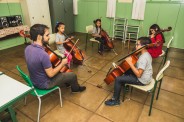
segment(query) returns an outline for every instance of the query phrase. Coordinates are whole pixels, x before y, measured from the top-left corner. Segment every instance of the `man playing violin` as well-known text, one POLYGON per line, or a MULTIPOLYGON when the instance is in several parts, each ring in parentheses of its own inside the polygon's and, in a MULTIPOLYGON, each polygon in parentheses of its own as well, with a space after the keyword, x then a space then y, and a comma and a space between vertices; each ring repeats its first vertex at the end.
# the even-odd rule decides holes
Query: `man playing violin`
POLYGON ((141 55, 140 55, 135 67, 133 63, 132 64, 132 59, 133 58, 129 57, 125 59, 130 66, 131 70, 127 71, 124 75, 117 77, 116 76, 114 88, 114 93, 112 98, 106 101, 105 100, 105 104, 109 106, 113 106, 120 105, 120 94, 122 85, 125 89, 125 84, 132 84, 141 85, 145 85, 149 84, 152 78, 153 71, 152 70, 152 58, 150 54, 148 52, 145 46, 143 49, 143 45, 144 46, 151 43, 151 40, 147 37, 141 37, 137 40, 136 45, 136 50, 142 48, 140 51, 141 55))
POLYGON ((55 86, 60 86, 65 83, 69 83, 71 86, 71 91, 74 92, 81 92, 85 90, 87 88, 84 86, 80 86, 78 83, 76 74, 72 73, 74 72, 62 73, 60 72, 61 68, 67 64, 67 59, 62 59, 61 63, 53 69, 49 56, 45 51, 43 43, 48 43, 50 37, 49 34, 49 29, 46 25, 40 24, 34 24, 30 29, 30 36, 33 41, 34 42, 30 45, 26 47, 25 51, 25 55, 26 61, 30 76, 31 80, 32 81, 34 86, 40 89, 49 89, 55 86))

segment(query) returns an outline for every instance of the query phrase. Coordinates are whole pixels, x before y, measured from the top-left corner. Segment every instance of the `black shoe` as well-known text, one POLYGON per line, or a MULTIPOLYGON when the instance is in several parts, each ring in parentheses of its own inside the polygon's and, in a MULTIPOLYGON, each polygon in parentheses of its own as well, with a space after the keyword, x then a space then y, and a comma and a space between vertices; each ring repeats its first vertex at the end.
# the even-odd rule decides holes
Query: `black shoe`
POLYGON ((105 100, 105 105, 110 106, 119 106, 120 104, 120 100, 110 99, 106 101, 105 100))
POLYGON ((77 93, 82 92, 86 90, 86 87, 84 86, 79 86, 79 89, 75 91, 72 91, 72 93, 77 93))
POLYGON ((70 88, 71 86, 69 83, 65 83, 66 88, 70 88))
POLYGON ((100 51, 97 52, 101 55, 102 55, 104 54, 100 51))

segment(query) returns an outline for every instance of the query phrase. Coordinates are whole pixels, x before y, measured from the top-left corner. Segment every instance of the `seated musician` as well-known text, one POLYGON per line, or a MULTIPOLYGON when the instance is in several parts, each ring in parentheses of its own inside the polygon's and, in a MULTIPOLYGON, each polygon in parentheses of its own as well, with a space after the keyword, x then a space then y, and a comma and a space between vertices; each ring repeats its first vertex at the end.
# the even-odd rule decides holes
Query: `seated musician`
POLYGON ((69 42, 69 39, 72 39, 70 38, 66 39, 65 34, 64 36, 65 27, 64 23, 60 22, 59 21, 56 25, 55 30, 56 36, 56 40, 55 41, 57 45, 56 44, 58 51, 59 49, 59 52, 67 57, 68 61, 68 65, 70 68, 70 63, 72 59, 72 55, 70 54, 69 53, 65 48, 63 45, 65 43, 69 42))
POLYGON ((148 51, 152 57, 152 58, 156 58, 159 57, 160 54, 161 56, 162 52, 163 43, 165 43, 165 40, 162 32, 161 31, 160 27, 156 24, 154 24, 150 27, 149 32, 149 33, 152 43, 155 43, 155 46, 151 48, 148 49, 148 51))
MULTIPOLYGON (((135 67, 133 63, 132 64, 132 59, 133 58, 129 57, 125 59, 130 66, 131 70, 128 70, 124 75, 117 77, 116 76, 114 88, 114 93, 112 98, 106 101, 105 102, 106 105, 111 106, 120 105, 120 94, 122 85, 124 88, 125 86, 125 84, 129 84, 144 85, 149 84, 152 78, 153 71, 152 70, 152 60, 151 56, 148 52, 146 48, 146 47, 140 50, 141 55, 140 55, 136 65, 135 67)), ((142 47, 147 44, 150 44, 151 42, 151 40, 147 37, 141 37, 137 40, 136 45, 136 50, 142 47)))
POLYGON ((32 81, 34 86, 40 89, 49 89, 55 86, 60 86, 64 83, 69 83, 71 86, 71 91, 74 92, 81 92, 85 90, 87 88, 84 86, 80 86, 78 83, 76 74, 75 74, 72 72, 65 73, 61 73, 60 70, 63 66, 67 64, 67 59, 62 59, 62 61, 57 67, 53 68, 50 60, 49 56, 44 49, 44 43, 48 43, 49 37, 50 39, 49 33, 49 29, 46 25, 40 24, 34 24, 30 29, 30 35, 33 42, 32 44, 26 47, 25 51, 25 55, 27 66, 29 71, 30 77, 32 81))
POLYGON ((105 41, 100 34, 101 30, 102 30, 101 25, 101 19, 97 19, 95 20, 94 21, 95 27, 93 29, 92 36, 97 40, 100 42, 100 47, 99 45, 98 53, 101 55, 103 55, 103 50, 104 46, 103 48, 105 41))

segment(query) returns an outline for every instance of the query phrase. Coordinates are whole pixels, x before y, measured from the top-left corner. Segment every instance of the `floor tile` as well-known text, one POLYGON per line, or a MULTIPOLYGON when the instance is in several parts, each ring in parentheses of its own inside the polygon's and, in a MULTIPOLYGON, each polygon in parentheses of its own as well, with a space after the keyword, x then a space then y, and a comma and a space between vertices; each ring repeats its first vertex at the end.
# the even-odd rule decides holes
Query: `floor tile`
POLYGON ((151 116, 148 116, 149 110, 150 109, 149 106, 147 106, 145 105, 141 114, 139 118, 138 122, 183 122, 184 120, 184 119, 180 118, 165 112, 159 110, 154 108, 152 108, 152 111, 151 116))
POLYGON ((184 69, 182 69, 175 67, 169 66, 167 70, 165 71, 165 75, 175 78, 179 79, 184 80, 184 69))
POLYGON ((128 99, 136 101, 142 104, 144 104, 146 101, 148 93, 137 89, 135 88, 134 87, 131 94, 131 88, 130 86, 129 91, 130 92, 126 93, 126 99, 128 99))
POLYGON ((16 111, 17 113, 16 117, 18 122, 35 122, 20 112, 18 111, 16 111))
MULTIPOLYGON (((138 119, 140 115, 143 108, 143 104, 138 103, 130 100, 130 101, 121 102, 120 106, 116 106, 110 107, 112 106, 107 106, 104 104, 101 105, 97 111, 98 114, 112 121, 119 122, 137 122, 138 119)), ((110 97, 112 96, 111 94, 110 97)))
POLYGON ((111 121, 107 119, 96 114, 95 114, 86 122, 111 122, 111 121))
MULTIPOLYGON (((59 105, 59 97, 56 95, 52 93, 53 94, 50 94, 42 98, 42 103, 40 117, 44 117, 42 116, 48 113, 48 112, 58 105, 59 105)), ((38 110, 38 100, 34 100, 34 101, 29 103, 25 106, 23 105, 18 107, 17 109, 27 116, 29 116, 32 120, 36 121, 37 120, 38 110)))
POLYGON ((109 91, 113 91, 114 85, 114 83, 108 85, 104 82, 105 76, 106 78, 106 73, 102 71, 98 71, 97 73, 88 80, 87 81, 87 82, 92 84, 98 87, 105 89, 109 91))
POLYGON ((87 80, 97 72, 97 69, 85 66, 82 66, 81 65, 77 66, 77 67, 72 69, 75 74, 76 74, 78 79, 84 81, 86 81, 87 80))
POLYGON ((99 70, 109 62, 107 61, 99 58, 93 57, 90 58, 85 62, 87 66, 94 68, 98 70, 99 70))
POLYGON ((108 96, 109 92, 106 91, 106 90, 98 88, 97 87, 92 85, 88 83, 86 83, 82 85, 86 86, 86 91, 83 91, 85 92, 74 94, 76 93, 72 93, 69 91, 63 91, 63 94, 64 98, 68 100, 85 108, 91 111, 96 111, 96 110, 100 105, 106 98, 108 96))
POLYGON ((175 51, 169 50, 168 57, 168 58, 172 58, 184 60, 184 54, 183 49, 180 53, 179 51, 175 51))
POLYGON ((180 80, 172 77, 166 76, 165 75, 162 82, 161 89, 162 89, 175 93, 179 94, 184 96, 184 84, 183 80, 180 80))
POLYGON ((88 118, 92 115, 92 112, 89 111, 75 104, 73 104, 73 103, 66 100, 64 100, 63 106, 62 108, 58 105, 53 109, 46 114, 42 119, 41 117, 41 122, 62 122, 60 121, 69 122, 86 122, 88 118))
MULTIPOLYGON (((184 118, 184 104, 183 106, 184 100, 184 96, 183 96, 166 91, 162 90, 161 89, 158 100, 155 100, 154 98, 153 107, 160 110, 161 110, 165 112, 167 112, 174 115, 179 117, 184 118)), ((150 99, 151 95, 150 95, 147 100, 146 103, 146 105, 150 105, 150 99)))
POLYGON ((90 78, 89 77, 89 81, 88 79, 87 82, 92 84, 95 85, 101 85, 104 81, 104 79, 106 75, 106 73, 101 71, 98 71, 95 75, 90 78))

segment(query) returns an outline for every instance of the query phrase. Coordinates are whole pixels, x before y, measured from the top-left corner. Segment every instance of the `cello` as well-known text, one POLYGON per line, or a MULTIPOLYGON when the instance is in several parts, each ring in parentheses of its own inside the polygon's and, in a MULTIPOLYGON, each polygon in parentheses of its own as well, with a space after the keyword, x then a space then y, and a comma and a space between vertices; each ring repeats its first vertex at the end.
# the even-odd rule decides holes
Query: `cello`
POLYGON ((114 45, 112 41, 107 33, 107 32, 102 29, 101 28, 100 34, 105 41, 105 46, 109 48, 110 49, 112 49, 116 56, 117 55, 118 55, 114 49, 114 45))
MULTIPOLYGON (((130 65, 128 63, 125 59, 130 56, 131 56, 132 60, 132 63, 135 65, 138 60, 137 54, 138 56, 138 54, 143 48, 148 47, 153 47, 154 45, 154 43, 149 44, 145 45, 137 50, 134 51, 126 56, 122 58, 117 61, 118 62, 123 61, 118 65, 117 66, 114 62, 113 65, 115 68, 111 71, 112 68, 110 68, 107 74, 105 80, 104 78, 104 82, 108 85, 114 82, 115 78, 122 75, 127 71, 130 69, 130 65)), ((99 84, 98 87, 101 87, 99 84)))
POLYGON ((105 31, 102 29, 101 28, 100 35, 103 36, 101 37, 105 39, 105 46, 106 46, 111 49, 115 48, 114 47, 112 40, 110 40, 110 38, 106 31, 105 31))
MULTIPOLYGON (((74 63, 82 65, 82 64, 84 60, 85 55, 84 55, 83 51, 78 48, 80 47, 78 47, 73 43, 71 39, 69 39, 69 41, 63 44, 63 45, 68 52, 71 51, 71 54, 73 58, 74 63)), ((66 37, 66 39, 70 38, 64 33, 63 33, 66 37)))
MULTIPOLYGON (((59 56, 53 51, 51 50, 47 43, 44 43, 45 49, 45 50, 48 54, 53 67, 57 67, 62 61, 63 58, 59 56)), ((71 68, 70 70, 68 66, 69 65, 66 65, 62 67, 60 71, 61 72, 72 72, 71 68)))

